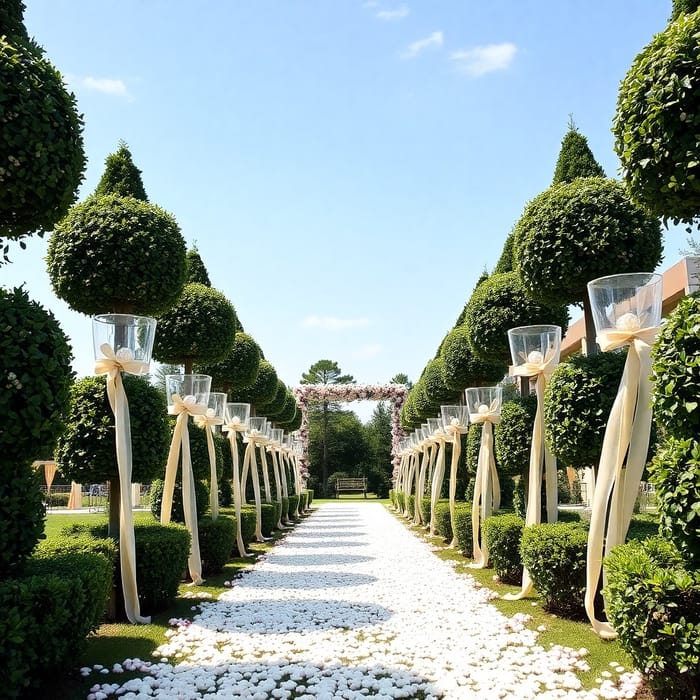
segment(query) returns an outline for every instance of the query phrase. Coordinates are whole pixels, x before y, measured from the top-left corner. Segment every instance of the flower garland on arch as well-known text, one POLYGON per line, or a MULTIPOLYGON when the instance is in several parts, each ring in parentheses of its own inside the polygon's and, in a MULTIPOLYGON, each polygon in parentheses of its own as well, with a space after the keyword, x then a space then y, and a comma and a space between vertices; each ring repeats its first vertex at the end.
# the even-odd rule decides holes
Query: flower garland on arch
POLYGON ((403 432, 400 426, 400 411, 406 399, 409 390, 404 384, 372 384, 368 385, 352 384, 308 384, 297 386, 292 390, 302 414, 302 421, 299 433, 303 450, 299 463, 303 478, 308 478, 308 441, 309 437, 308 404, 313 401, 348 402, 360 400, 392 401, 392 463, 396 469, 400 463, 399 450, 399 441, 403 436, 403 432))

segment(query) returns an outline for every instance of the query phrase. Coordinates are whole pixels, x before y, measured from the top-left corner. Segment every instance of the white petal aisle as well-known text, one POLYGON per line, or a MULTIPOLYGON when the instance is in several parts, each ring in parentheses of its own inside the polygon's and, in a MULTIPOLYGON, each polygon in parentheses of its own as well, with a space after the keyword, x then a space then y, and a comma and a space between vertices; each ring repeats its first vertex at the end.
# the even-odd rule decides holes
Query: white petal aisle
POLYGON ((117 695, 124 698, 212 699, 227 698, 329 700, 333 698, 564 698, 633 697, 637 678, 631 673, 618 691, 608 683, 594 691, 584 691, 575 672, 588 668, 580 652, 560 647, 545 650, 537 641, 537 632, 526 629, 522 614, 507 618, 487 602, 492 595, 487 589, 473 586, 471 577, 457 574, 379 504, 332 503, 322 505, 216 601, 201 602, 201 611, 191 621, 175 625, 167 642, 154 652, 157 662, 123 662, 146 672, 144 676, 124 683, 95 685, 90 700, 117 695))

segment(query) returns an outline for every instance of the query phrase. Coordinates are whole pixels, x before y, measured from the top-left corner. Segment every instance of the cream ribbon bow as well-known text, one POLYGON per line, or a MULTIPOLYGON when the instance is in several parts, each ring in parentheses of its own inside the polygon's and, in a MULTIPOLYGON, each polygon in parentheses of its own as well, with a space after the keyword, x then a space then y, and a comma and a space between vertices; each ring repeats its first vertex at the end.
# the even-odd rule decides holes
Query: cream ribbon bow
POLYGON ((249 470, 252 478, 256 512, 256 521, 255 536, 258 543, 267 541, 262 532, 262 520, 261 499, 259 477, 256 456, 256 449, 258 445, 264 445, 268 439, 255 431, 246 433, 243 440, 246 445, 242 474, 241 485, 242 500, 245 501, 245 495, 249 470))
POLYGON ((598 335, 597 342, 604 351, 630 345, 618 392, 612 407, 604 435, 592 506, 587 551, 585 606, 587 614, 596 633, 604 639, 614 639, 618 634, 608 623, 596 620, 594 602, 601 574, 604 541, 605 556, 609 554, 612 548, 625 541, 647 456, 652 418, 651 403, 651 346, 659 328, 646 327, 638 330, 610 330, 598 335), (606 514, 608 523, 605 531, 606 514))
POLYGON ((201 574, 201 557, 200 553, 194 479, 191 462, 189 435, 187 426, 189 416, 205 415, 207 410, 205 405, 196 403, 194 397, 181 398, 178 394, 172 394, 173 404, 168 407, 168 413, 177 417, 167 460, 160 519, 162 524, 169 524, 171 516, 174 487, 180 455, 182 466, 182 485, 183 507, 186 526, 191 536, 191 547, 188 559, 188 568, 193 584, 198 585, 203 582, 201 574))
POLYGON ((217 520, 219 512, 218 483, 216 457, 215 448, 213 438, 213 427, 223 425, 224 420, 215 415, 214 409, 208 408, 205 414, 198 414, 194 416, 194 422, 197 427, 205 430, 206 434, 210 467, 210 507, 212 520, 217 520))
POLYGON ((124 598, 125 612, 130 623, 150 624, 150 617, 141 616, 136 577, 136 559, 131 490, 132 458, 129 407, 121 376, 121 371, 137 374, 143 374, 148 364, 131 359, 131 352, 127 349, 122 349, 116 354, 111 346, 106 343, 101 345, 100 349, 104 356, 96 361, 95 374, 106 374, 106 388, 108 399, 115 418, 115 445, 120 488, 120 515, 119 540, 121 579, 124 598))
POLYGON ((483 535, 481 525, 496 510, 500 508, 500 487, 493 450, 493 425, 500 423, 500 415, 497 411, 497 400, 489 406, 484 405, 482 410, 477 413, 470 413, 470 423, 482 425, 481 440, 473 498, 472 509, 473 562, 470 566, 474 568, 486 568, 488 564, 489 554, 487 543, 483 535))
MULTIPOLYGON (((541 502, 542 468, 543 460, 546 479, 547 520, 554 523, 557 519, 558 498, 557 485, 556 460, 547 447, 544 440, 544 421, 543 410, 544 392, 549 379, 557 366, 556 353, 552 349, 539 361, 534 361, 540 358, 522 357, 527 360, 524 364, 513 367, 512 376, 536 377, 537 408, 533 429, 530 457, 528 499, 525 523, 528 526, 541 523, 541 502)), ((525 597, 533 591, 532 581, 528 571, 524 569, 520 593, 504 595, 504 599, 515 600, 525 597)))
POLYGON ((241 423, 238 417, 235 417, 222 426, 222 431, 228 434, 229 443, 232 456, 233 470, 233 491, 234 509, 236 520, 236 530, 237 546, 240 558, 249 556, 246 550, 242 534, 242 501, 239 456, 237 434, 246 432, 246 428, 241 423))
POLYGON ((456 497, 457 475, 459 460, 461 453, 461 435, 465 434, 468 430, 468 426, 461 425, 457 419, 453 418, 451 423, 445 426, 445 432, 452 443, 452 452, 450 469, 449 488, 449 501, 451 525, 453 534, 453 538, 449 546, 454 549, 457 545, 456 531, 456 519, 455 515, 456 505, 456 497))

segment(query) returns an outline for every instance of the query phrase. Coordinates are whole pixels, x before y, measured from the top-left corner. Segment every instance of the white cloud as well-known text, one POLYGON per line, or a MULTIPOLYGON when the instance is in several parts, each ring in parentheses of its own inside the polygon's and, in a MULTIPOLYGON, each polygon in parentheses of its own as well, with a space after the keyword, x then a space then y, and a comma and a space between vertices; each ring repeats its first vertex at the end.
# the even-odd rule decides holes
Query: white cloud
POLYGON ((370 9, 378 7, 378 3, 374 0, 368 0, 362 4, 364 8, 368 8, 370 9))
POLYGON ((343 319, 335 317, 324 317, 316 315, 309 315, 301 323, 302 327, 311 328, 319 328, 332 331, 341 330, 348 328, 360 327, 368 325, 369 321, 367 318, 343 319))
POLYGON ((402 19, 406 17, 410 12, 409 8, 405 5, 401 5, 403 6, 393 10, 379 10, 376 14, 376 18, 386 21, 394 21, 402 19))
POLYGON ((508 42, 498 44, 492 44, 451 52, 450 59, 454 64, 458 72, 474 77, 479 77, 491 72, 506 70, 510 66, 517 51, 515 44, 508 42))
POLYGON ((99 78, 88 76, 73 80, 79 86, 85 89, 98 92, 105 94, 128 99, 132 99, 125 82, 121 79, 99 78))
POLYGON ((443 44, 443 31, 436 31, 431 33, 428 37, 413 42, 402 54, 402 58, 407 59, 414 58, 424 51, 431 48, 440 48, 443 44))
POLYGON ((377 343, 365 345, 354 351, 352 354, 355 358, 371 358, 376 356, 381 353, 384 349, 382 344, 377 343))

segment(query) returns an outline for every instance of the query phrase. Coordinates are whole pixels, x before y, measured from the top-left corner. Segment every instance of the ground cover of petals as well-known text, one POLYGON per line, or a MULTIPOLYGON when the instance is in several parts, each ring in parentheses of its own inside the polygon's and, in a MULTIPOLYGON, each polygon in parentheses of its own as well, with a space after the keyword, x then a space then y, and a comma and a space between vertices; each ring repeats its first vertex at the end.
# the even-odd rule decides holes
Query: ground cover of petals
POLYGON ((380 504, 341 502, 322 505, 215 601, 199 601, 192 620, 174 620, 168 640, 155 651, 153 661, 127 660, 121 666, 141 671, 139 676, 120 684, 95 684, 88 700, 103 700, 107 697, 189 699, 231 698, 321 700, 336 698, 612 698, 633 697, 639 680, 637 674, 626 674, 615 688, 609 682, 594 690, 583 690, 576 672, 587 668, 584 651, 557 647, 543 648, 522 614, 507 618, 487 601, 493 594, 434 555, 427 544, 416 537, 380 504))

